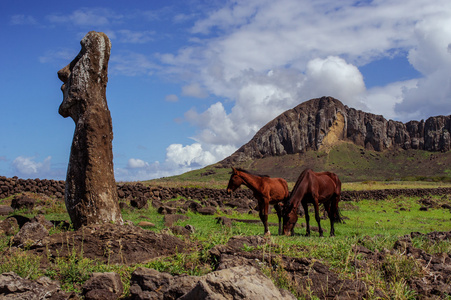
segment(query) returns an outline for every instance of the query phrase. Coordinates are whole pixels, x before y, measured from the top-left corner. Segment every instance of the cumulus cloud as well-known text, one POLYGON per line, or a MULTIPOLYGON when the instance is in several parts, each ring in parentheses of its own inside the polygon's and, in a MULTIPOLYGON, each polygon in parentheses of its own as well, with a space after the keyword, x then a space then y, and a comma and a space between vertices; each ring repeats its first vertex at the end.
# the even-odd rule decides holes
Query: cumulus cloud
POLYGON ((202 149, 202 145, 198 143, 195 143, 191 145, 184 146, 180 144, 172 144, 167 148, 166 161, 168 164, 175 165, 181 167, 197 167, 204 166, 210 164, 215 163, 215 158, 209 151, 205 151, 202 149))
MULTIPOLYGON (((166 160, 162 163, 150 163, 137 159, 130 159, 126 168, 116 171, 143 177, 152 174, 169 174, 177 170, 181 172, 216 162, 228 155, 251 138, 261 127, 281 113, 308 99, 331 95, 349 106, 383 115, 387 118, 404 121, 440 114, 450 114, 451 78, 451 5, 449 0, 382 1, 286 0, 249 0, 245 1, 226 1, 193 24, 186 42, 178 51, 151 54, 127 53, 112 54, 110 72, 133 76, 158 74, 168 78, 179 78, 183 85, 180 98, 174 94, 166 96, 165 101, 182 102, 184 97, 210 98, 215 100, 190 108, 184 115, 186 121, 197 128, 192 145, 172 144, 166 150, 166 160), (386 57, 405 56, 407 52, 410 64, 421 73, 422 78, 408 78, 382 86, 367 87, 359 67, 386 57)), ((85 10, 77 10, 71 16, 50 16, 51 22, 106 25, 122 20, 124 16, 105 10, 85 10)), ((129 43, 148 42, 154 37, 153 32, 118 30, 111 33, 112 38, 129 43)), ((178 15, 180 21, 189 15, 178 15)))
POLYGON ((30 178, 30 176, 38 177, 47 175, 51 168, 51 158, 50 156, 46 158, 41 162, 36 162, 34 157, 28 157, 18 156, 12 163, 13 168, 16 174, 20 177, 26 177, 30 178))
POLYGON ((47 16, 47 18, 51 23, 68 24, 87 27, 88 26, 99 26, 108 25, 114 22, 121 20, 123 16, 112 11, 112 10, 104 8, 84 8, 73 11, 70 15, 56 14, 52 14, 47 16))
MULTIPOLYGON (((141 44, 147 43, 153 41, 154 39, 155 32, 153 31, 134 31, 123 29, 114 33, 114 37, 120 42, 122 43, 141 44)), ((110 37, 111 39, 111 34, 110 37)))
POLYGON ((125 52, 127 53, 122 53, 111 55, 110 60, 112 64, 109 70, 109 73, 115 74, 123 74, 128 76, 147 75, 152 75, 157 69, 161 68, 153 62, 146 55, 138 53, 130 52, 125 52))
POLYGON ((188 85, 183 86, 182 89, 182 95, 191 97, 202 98, 206 98, 208 95, 206 91, 199 85, 200 84, 195 82, 188 85))
POLYGON ((451 13, 443 13, 436 17, 426 19, 418 23, 415 28, 415 37, 417 42, 416 46, 409 51, 408 57, 411 64, 425 76, 419 79, 416 85, 405 89, 403 95, 403 101, 396 105, 396 112, 422 118, 434 115, 446 115, 451 114, 451 75, 449 71, 451 68, 451 54, 450 50, 451 38, 451 13))
POLYGON ((344 59, 334 56, 330 56, 325 59, 316 58, 308 62, 306 69, 306 79, 303 85, 303 89, 305 89, 304 95, 308 98, 318 97, 318 95, 327 95, 333 96, 338 99, 345 99, 344 102, 348 105, 357 109, 365 109, 366 107, 362 101, 365 90, 365 86, 362 74, 360 72, 356 66, 347 63, 344 59))
POLYGON ((21 14, 16 14, 18 15, 13 15, 10 20, 10 24, 13 25, 37 25, 38 23, 36 19, 33 16, 21 14))
POLYGON ((119 181, 138 181, 147 180, 181 174, 201 167, 215 163, 221 158, 225 157, 231 154, 235 151, 235 147, 231 146, 225 146, 221 145, 204 148, 200 143, 195 143, 191 145, 173 144, 166 149, 166 158, 163 163, 157 162, 152 163, 146 162, 140 159, 130 158, 125 168, 115 168, 115 178, 119 181))
MULTIPOLYGON (((229 2, 195 23, 191 32, 203 42, 182 49, 176 54, 160 54, 160 60, 171 67, 168 72, 183 74, 186 79, 186 70, 191 70, 190 77, 195 83, 189 82, 186 86, 201 84, 210 94, 233 103, 227 111, 223 101, 217 102, 203 111, 193 108, 185 113, 185 119, 199 129, 193 139, 204 149, 214 146, 226 145, 236 149, 251 138, 261 127, 282 112, 308 99, 324 96, 332 96, 352 107, 383 115, 389 118, 405 121, 415 116, 424 117, 442 112, 450 113, 451 78, 449 74, 451 54, 451 5, 445 0, 432 4, 427 0, 421 0, 405 2, 385 1, 365 3, 326 1, 321 2, 292 0, 272 1, 251 0, 244 2, 229 2), (359 67, 385 57, 393 57, 409 53, 409 62, 425 77, 405 80, 367 89, 359 67)), ((202 157, 198 146, 197 156, 202 157)))
POLYGON ((167 95, 165 98, 166 101, 171 102, 177 102, 179 100, 178 96, 174 94, 169 94, 171 95, 167 95))
POLYGON ((132 158, 128 160, 127 168, 132 169, 140 168, 144 168, 149 167, 149 164, 146 162, 140 159, 136 159, 132 158))

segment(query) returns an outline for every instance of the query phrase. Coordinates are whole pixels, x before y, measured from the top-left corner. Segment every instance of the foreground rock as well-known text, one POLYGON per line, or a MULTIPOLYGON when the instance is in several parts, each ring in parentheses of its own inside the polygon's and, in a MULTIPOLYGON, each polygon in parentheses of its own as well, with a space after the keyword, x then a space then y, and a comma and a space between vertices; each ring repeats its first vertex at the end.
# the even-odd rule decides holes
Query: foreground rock
POLYGON ((203 276, 173 276, 167 273, 161 273, 153 269, 139 268, 132 275, 130 291, 132 298, 137 300, 152 299, 178 299, 183 300, 210 299, 290 299, 296 299, 293 295, 286 291, 278 289, 271 280, 255 267, 238 266, 228 269, 213 272, 203 276))
POLYGON ((34 281, 22 278, 13 272, 0 274, 0 299, 5 300, 11 299, 12 300, 31 300, 54 299, 64 300, 74 299, 78 299, 80 298, 73 293, 68 293, 61 291, 59 284, 57 282, 53 281, 46 277, 42 277, 34 281))
POLYGON ((66 207, 75 229, 79 229, 82 225, 100 224, 111 222, 118 224, 123 224, 122 216, 119 207, 116 183, 114 177, 112 144, 113 136, 111 115, 106 100, 107 72, 111 46, 111 42, 105 34, 91 31, 81 41, 82 49, 75 59, 68 65, 58 72, 58 76, 64 84, 61 88, 63 92, 63 101, 59 108, 59 113, 64 117, 71 117, 76 124, 71 150, 66 180, 65 195, 66 207))

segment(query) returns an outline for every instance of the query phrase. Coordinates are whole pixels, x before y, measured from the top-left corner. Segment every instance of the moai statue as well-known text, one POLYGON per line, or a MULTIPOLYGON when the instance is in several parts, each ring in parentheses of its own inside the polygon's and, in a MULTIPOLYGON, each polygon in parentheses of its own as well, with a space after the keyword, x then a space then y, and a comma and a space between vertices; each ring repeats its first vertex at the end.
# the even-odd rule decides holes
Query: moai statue
POLYGON ((107 104, 106 97, 107 75, 111 44, 109 38, 103 33, 91 31, 81 41, 81 50, 75 59, 68 65, 58 72, 59 79, 64 83, 61 88, 63 95, 63 101, 59 108, 59 114, 65 118, 70 116, 75 123, 75 129, 67 172, 65 191, 65 202, 67 210, 75 229, 85 225, 112 222, 116 224, 124 224, 118 202, 117 187, 114 176, 112 144, 113 137, 111 116, 107 104))

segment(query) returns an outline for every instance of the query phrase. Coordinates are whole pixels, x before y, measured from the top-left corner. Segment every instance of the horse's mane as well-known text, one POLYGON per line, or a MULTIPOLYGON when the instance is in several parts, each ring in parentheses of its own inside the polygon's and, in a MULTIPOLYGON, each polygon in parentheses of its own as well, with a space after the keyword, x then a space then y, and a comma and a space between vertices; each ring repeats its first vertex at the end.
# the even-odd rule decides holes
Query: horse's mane
POLYGON ((270 177, 269 175, 265 175, 257 174, 253 173, 241 168, 236 168, 236 170, 252 175, 262 177, 270 177))

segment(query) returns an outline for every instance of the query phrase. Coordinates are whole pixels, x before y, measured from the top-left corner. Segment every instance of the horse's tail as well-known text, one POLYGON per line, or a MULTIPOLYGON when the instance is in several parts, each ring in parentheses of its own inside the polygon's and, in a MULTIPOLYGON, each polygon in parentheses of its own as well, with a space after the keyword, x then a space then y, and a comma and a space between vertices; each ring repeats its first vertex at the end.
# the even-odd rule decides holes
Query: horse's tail
POLYGON ((337 207, 336 207, 334 216, 333 217, 332 221, 335 223, 344 223, 343 217, 341 213, 341 210, 337 207))

